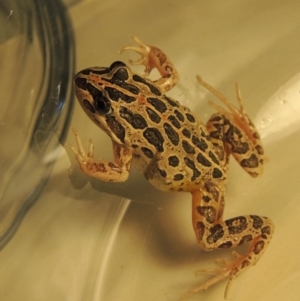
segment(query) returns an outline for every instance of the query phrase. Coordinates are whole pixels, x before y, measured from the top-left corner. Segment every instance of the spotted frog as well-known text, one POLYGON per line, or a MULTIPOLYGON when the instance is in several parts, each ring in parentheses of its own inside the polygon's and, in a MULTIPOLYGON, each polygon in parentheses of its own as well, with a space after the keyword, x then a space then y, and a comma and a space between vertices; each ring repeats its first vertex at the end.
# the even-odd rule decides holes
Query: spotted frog
POLYGON ((81 169, 86 174, 103 181, 116 182, 125 181, 128 177, 131 164, 135 165, 153 186, 164 191, 184 191, 192 194, 192 222, 197 241, 204 250, 225 249, 232 248, 250 242, 250 247, 246 254, 240 255, 234 252, 235 259, 231 262, 221 261, 222 267, 217 269, 203 271, 215 275, 211 279, 188 292, 180 300, 204 289, 221 280, 228 278, 224 296, 226 299, 230 282, 247 268, 256 264, 269 244, 274 228, 271 220, 266 217, 254 215, 243 215, 223 221, 223 215, 225 200, 225 190, 230 154, 234 157, 243 169, 252 177, 256 177, 262 173, 264 153, 259 134, 244 109, 239 89, 236 87, 239 108, 234 107, 223 95, 197 76, 198 82, 223 102, 227 110, 212 103, 217 112, 211 116, 206 125, 186 107, 164 94, 175 86, 179 79, 179 75, 173 64, 162 50, 145 44, 137 38, 132 36, 137 45, 125 47, 120 51, 132 50, 140 54, 141 58, 136 61, 129 61, 134 65, 145 65, 145 76, 134 73, 124 62, 117 61, 106 67, 94 67, 85 69, 76 74, 74 81, 76 95, 84 111, 95 124, 105 131, 112 141, 114 157, 114 162, 94 159, 93 144, 90 139, 88 153, 84 151, 78 134, 74 129, 78 149, 70 146, 81 169), (155 67, 162 77, 157 80, 150 80, 148 76, 155 67))

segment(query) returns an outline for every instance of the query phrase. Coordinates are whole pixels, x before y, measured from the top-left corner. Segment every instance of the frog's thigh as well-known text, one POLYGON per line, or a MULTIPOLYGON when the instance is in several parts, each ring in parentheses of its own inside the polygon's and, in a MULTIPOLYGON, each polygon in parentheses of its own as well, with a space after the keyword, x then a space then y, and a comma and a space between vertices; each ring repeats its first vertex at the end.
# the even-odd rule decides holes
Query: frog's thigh
POLYGON ((206 125, 208 131, 216 152, 225 170, 228 164, 228 160, 230 153, 235 158, 242 168, 252 176, 255 177, 262 173, 263 167, 263 151, 259 137, 259 136, 251 122, 251 130, 254 129, 253 132, 250 132, 250 126, 247 134, 243 129, 243 128, 237 125, 233 119, 226 115, 221 113, 215 113, 209 120, 206 125), (251 134, 251 140, 249 137, 251 134))

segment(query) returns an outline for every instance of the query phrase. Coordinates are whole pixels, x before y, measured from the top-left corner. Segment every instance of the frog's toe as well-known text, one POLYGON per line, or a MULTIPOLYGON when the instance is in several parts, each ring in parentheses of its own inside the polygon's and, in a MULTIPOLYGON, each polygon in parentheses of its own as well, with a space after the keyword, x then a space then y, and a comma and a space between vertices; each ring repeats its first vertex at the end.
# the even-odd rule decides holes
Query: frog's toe
POLYGON ((218 282, 227 278, 228 277, 230 277, 226 287, 225 293, 224 296, 226 300, 227 296, 230 283, 231 285, 231 280, 234 279, 230 276, 230 272, 227 269, 223 268, 219 268, 221 269, 212 269, 200 270, 196 272, 211 274, 215 274, 216 276, 206 281, 205 282, 189 291, 180 298, 179 301, 182 301, 188 297, 208 288, 214 284, 218 283, 218 282))
POLYGON ((126 46, 120 49, 119 52, 120 53, 121 53, 127 50, 131 50, 141 55, 141 58, 140 58, 136 60, 129 60, 130 64, 135 65, 141 65, 145 66, 145 76, 148 76, 153 67, 151 66, 150 59, 151 46, 149 46, 145 44, 135 36, 131 35, 131 36, 135 42, 139 45, 139 47, 135 46, 126 46))

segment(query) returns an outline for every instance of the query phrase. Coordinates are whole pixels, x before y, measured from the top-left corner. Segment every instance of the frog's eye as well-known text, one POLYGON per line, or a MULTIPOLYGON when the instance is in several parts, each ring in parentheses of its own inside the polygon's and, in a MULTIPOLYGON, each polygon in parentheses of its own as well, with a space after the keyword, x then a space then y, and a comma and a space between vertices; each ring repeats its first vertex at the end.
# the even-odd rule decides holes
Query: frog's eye
POLYGON ((94 99, 95 107, 96 109, 99 113, 107 115, 112 113, 113 111, 111 107, 111 105, 109 101, 106 97, 102 95, 99 95, 95 98, 94 99))
POLYGON ((114 69, 116 67, 122 66, 126 66, 126 64, 120 61, 115 61, 114 64, 113 62, 109 68, 110 71, 114 69))
POLYGON ((90 83, 87 85, 87 89, 90 93, 93 98, 95 106, 95 109, 101 114, 111 114, 113 111, 111 107, 110 101, 102 94, 102 92, 91 84, 90 83))

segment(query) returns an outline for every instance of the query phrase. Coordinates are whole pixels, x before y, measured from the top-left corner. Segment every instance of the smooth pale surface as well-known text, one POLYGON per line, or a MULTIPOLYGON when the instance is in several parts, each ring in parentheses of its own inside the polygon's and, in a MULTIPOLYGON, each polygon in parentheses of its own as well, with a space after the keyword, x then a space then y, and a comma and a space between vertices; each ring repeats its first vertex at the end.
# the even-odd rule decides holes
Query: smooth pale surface
MULTIPOLYGON (((247 111, 261 131, 268 161, 263 177, 252 180, 233 160, 231 164, 225 210, 225 218, 248 214, 267 215, 274 221, 276 229, 272 242, 257 266, 248 270, 233 282, 228 299, 248 301, 298 300, 300 261, 299 252, 300 178, 299 83, 300 23, 298 1, 213 1, 96 1, 79 1, 69 9, 76 32, 78 70, 91 66, 108 66, 112 61, 138 57, 133 53, 118 55, 117 50, 123 46, 134 44, 128 34, 134 34, 147 43, 161 48, 170 56, 181 76, 181 81, 169 94, 194 110, 204 122, 214 110, 206 104, 209 99, 216 100, 196 83, 196 73, 235 102, 234 83, 239 82, 247 111)), ((15 236, 0 254, 0 299, 5 301, 44 300, 167 301, 176 300, 184 293, 209 277, 204 275, 194 278, 196 269, 216 267, 213 261, 216 257, 230 258, 230 251, 217 251, 207 253, 199 249, 195 240, 190 219, 190 195, 181 193, 163 193, 155 190, 134 170, 127 183, 109 184, 99 183, 94 190, 89 184, 81 190, 75 190, 68 179, 69 160, 62 148, 62 155, 41 198, 28 213, 15 236), (121 222, 123 214, 129 203, 123 197, 133 200, 121 222)), ((109 139, 92 124, 77 104, 72 124, 79 132, 86 146, 89 138, 94 139, 96 156, 112 158, 109 139)), ((186 300, 222 300, 225 286, 223 282, 186 300)), ((70 135, 68 142, 74 145, 74 138, 70 135)))

